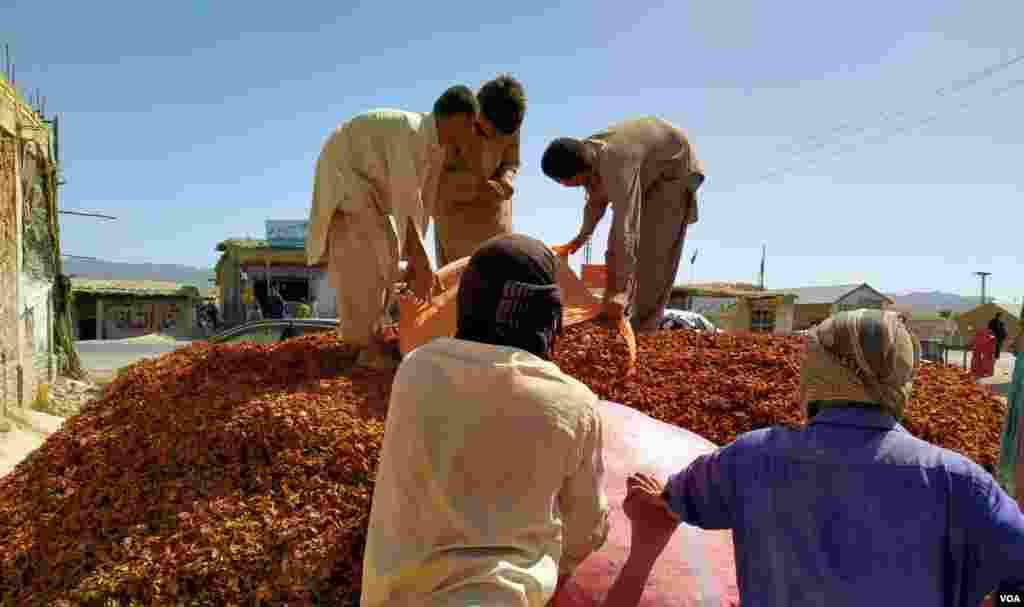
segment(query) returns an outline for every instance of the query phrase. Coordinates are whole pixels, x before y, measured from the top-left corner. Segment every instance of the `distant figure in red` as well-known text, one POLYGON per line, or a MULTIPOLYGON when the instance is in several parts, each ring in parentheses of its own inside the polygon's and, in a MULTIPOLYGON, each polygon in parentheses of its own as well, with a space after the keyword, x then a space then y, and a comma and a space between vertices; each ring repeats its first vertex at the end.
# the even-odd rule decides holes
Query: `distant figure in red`
POLYGON ((974 339, 971 366, 971 372, 977 378, 991 377, 994 373, 994 365, 995 361, 994 357, 996 349, 996 339, 988 328, 977 330, 974 339))

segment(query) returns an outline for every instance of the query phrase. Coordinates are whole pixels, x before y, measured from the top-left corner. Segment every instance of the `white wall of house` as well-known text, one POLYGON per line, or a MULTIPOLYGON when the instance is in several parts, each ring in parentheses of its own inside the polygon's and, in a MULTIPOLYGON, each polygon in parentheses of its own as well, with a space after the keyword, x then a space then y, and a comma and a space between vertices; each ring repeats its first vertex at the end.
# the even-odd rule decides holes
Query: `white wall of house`
POLYGON ((52 290, 52 284, 37 281, 25 280, 24 285, 24 305, 23 314, 31 314, 33 321, 33 334, 31 338, 33 345, 33 351, 37 353, 48 351, 51 342, 49 333, 52 290))

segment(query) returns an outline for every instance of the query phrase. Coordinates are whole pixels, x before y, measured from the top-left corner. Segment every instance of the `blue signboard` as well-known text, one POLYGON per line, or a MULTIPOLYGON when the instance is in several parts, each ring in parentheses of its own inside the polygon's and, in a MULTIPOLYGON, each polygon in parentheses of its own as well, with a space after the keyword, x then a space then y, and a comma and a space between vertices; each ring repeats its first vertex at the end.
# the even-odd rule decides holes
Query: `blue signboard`
POLYGON ((304 248, 308 224, 308 220, 266 220, 266 239, 271 247, 282 248, 304 248))

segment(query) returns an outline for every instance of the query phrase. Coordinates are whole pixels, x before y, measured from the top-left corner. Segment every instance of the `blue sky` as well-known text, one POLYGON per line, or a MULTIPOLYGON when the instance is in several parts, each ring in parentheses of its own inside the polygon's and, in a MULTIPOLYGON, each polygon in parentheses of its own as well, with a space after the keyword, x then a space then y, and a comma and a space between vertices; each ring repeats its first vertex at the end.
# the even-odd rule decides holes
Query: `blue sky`
MULTIPOLYGON (((59 3, 46 9, 61 18, 42 18, 37 2, 6 2, 0 10, 0 41, 11 45, 20 86, 39 88, 62 120, 63 208, 112 214, 116 223, 62 215, 63 251, 117 261, 214 265, 216 242, 231 236, 262 236, 264 219, 306 219, 315 163, 322 141, 339 122, 366 109, 385 107, 427 111, 438 94, 453 82, 476 87, 499 72, 510 71, 524 82, 530 102, 522 141, 524 165, 514 201, 514 228, 556 245, 574 236, 581 217, 582 193, 548 182, 539 169, 545 143, 558 136, 585 136, 625 117, 654 114, 686 129, 709 176, 701 195, 700 222, 690 228, 684 255, 700 250, 695 267, 684 261, 678 281, 755 281, 762 244, 767 244, 767 286, 777 288, 865 281, 884 291, 938 290, 978 294, 976 270, 991 271, 989 294, 1016 303, 1024 293, 1022 188, 1024 60, 967 86, 964 79, 1023 54, 1019 30, 1024 10, 1021 2, 762 2, 731 0, 708 2, 551 3, 528 0, 508 3, 309 3, 176 2, 172 3, 59 3)), ((594 259, 603 259, 610 215, 595 235, 594 259)))

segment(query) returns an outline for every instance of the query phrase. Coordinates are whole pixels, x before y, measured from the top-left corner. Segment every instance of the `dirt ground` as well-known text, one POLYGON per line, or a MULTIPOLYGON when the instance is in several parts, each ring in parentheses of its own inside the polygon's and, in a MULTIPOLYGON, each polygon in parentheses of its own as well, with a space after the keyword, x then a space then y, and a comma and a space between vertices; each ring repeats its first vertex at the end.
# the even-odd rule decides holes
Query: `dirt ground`
POLYGON ((24 409, 10 408, 6 420, 9 426, 9 430, 5 432, 0 432, 0 477, 10 473, 26 457, 42 444, 46 437, 61 428, 64 418, 24 409))

